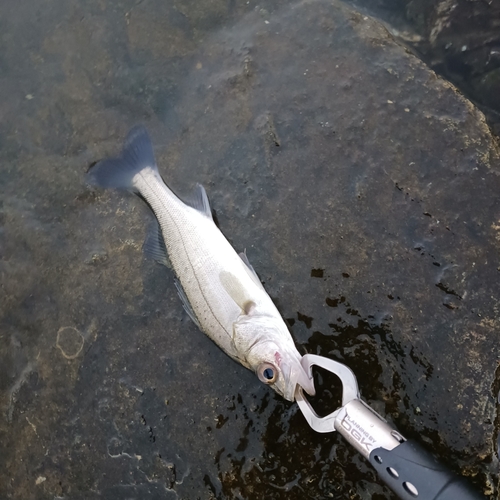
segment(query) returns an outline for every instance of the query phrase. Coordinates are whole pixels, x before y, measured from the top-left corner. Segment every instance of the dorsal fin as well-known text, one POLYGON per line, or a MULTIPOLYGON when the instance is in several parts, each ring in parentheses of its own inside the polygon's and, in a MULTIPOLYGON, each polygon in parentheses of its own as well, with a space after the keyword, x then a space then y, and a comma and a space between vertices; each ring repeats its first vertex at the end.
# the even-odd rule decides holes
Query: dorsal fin
POLYGON ((253 267, 250 263, 247 257, 246 252, 246 248, 245 251, 238 254, 246 266, 247 271, 249 271, 249 274, 253 281, 259 286, 263 289, 264 289, 262 284, 258 276, 253 267))
POLYGON ((190 196, 180 198, 182 201, 189 206, 199 211, 211 219, 213 219, 211 210, 207 194, 204 188, 201 184, 197 184, 194 190, 190 196))

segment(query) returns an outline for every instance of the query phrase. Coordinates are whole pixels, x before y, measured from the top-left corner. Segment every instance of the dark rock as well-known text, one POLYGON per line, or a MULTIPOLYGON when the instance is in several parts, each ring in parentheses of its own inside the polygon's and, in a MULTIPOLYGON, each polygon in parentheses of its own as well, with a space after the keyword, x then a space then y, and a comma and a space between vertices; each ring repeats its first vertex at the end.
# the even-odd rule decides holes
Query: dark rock
POLYGON ((379 16, 387 22, 397 37, 402 40, 439 74, 457 85, 466 96, 474 101, 483 110, 494 133, 500 137, 500 83, 498 79, 498 71, 500 67, 500 3, 495 1, 441 0, 437 1, 421 0, 379 0, 375 2, 368 0, 347 0, 351 3, 360 5, 379 16))
MULTIPOLYGON (((291 327, 301 350, 332 357, 349 365, 358 376, 363 397, 409 437, 416 437, 458 472, 471 477, 478 489, 496 497, 498 398, 498 254, 500 242, 499 155, 482 113, 394 40, 380 24, 335 2, 302 2, 271 13, 271 7, 247 14, 226 2, 214 2, 212 13, 192 15, 178 5, 156 1, 113 6, 52 0, 44 11, 24 17, 12 7, 6 13, 32 35, 7 48, 2 64, 11 71, 0 79, 0 90, 13 99, 2 104, 4 123, 0 126, 2 179, 0 386, 2 390, 0 498, 48 498, 387 498, 391 495, 370 466, 337 435, 320 435, 311 431, 297 408, 260 385, 255 376, 226 357, 184 314, 169 272, 142 258, 141 245, 150 218, 138 199, 113 193, 88 194, 82 178, 90 163, 117 151, 130 124, 145 122, 152 132, 161 173, 174 189, 187 191, 198 181, 206 186, 221 227, 237 250, 247 249, 248 257, 286 318, 298 318, 291 327), (210 37, 206 30, 214 18, 227 27, 210 37), (33 88, 12 69, 18 59, 17 71, 32 76, 33 88), (311 269, 322 269, 322 280, 311 276, 311 269)), ((338 384, 320 375, 321 406, 338 397, 338 384)))

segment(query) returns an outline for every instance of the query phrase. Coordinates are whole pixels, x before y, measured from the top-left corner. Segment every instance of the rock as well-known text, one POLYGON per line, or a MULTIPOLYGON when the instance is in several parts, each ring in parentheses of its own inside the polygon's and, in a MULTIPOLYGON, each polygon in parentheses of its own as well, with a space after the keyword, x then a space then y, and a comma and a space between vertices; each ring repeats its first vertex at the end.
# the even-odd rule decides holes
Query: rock
MULTIPOLYGON (((393 39, 381 24, 337 2, 312 1, 286 5, 278 12, 258 10, 231 20, 214 35, 195 38, 182 14, 172 18, 154 1, 120 16, 88 5, 80 17, 69 10, 33 56, 40 90, 20 89, 23 106, 33 106, 31 119, 14 114, 12 102, 4 106, 12 130, 25 130, 23 138, 2 131, 0 157, 5 167, 2 189, 2 345, 0 349, 3 416, 0 425, 4 464, 0 472, 0 496, 13 499, 30 497, 35 482, 38 498, 68 497, 75 498, 386 498, 392 496, 368 464, 337 435, 318 435, 310 429, 297 408, 260 385, 255 376, 226 357, 184 314, 169 272, 142 258, 140 248, 150 218, 139 200, 118 194, 89 191, 82 181, 87 164, 118 151, 129 124, 144 121, 152 132, 161 173, 174 190, 187 191, 198 181, 205 185, 222 229, 238 251, 243 249, 288 322, 300 348, 347 363, 357 374, 363 397, 408 437, 415 437, 488 495, 496 496, 498 361, 499 152, 480 111, 393 39), (175 45, 162 60, 164 18, 152 23, 161 13, 175 26, 165 39, 175 45), (61 75, 54 90, 47 75, 61 75), (57 339, 58 331, 74 334, 57 339)), ((323 394, 315 403, 324 408, 338 392, 338 383, 325 376, 317 382, 323 394)), ((14 87, 14 75, 0 82, 0 90, 14 87)))
POLYGON ((454 1, 442 0, 431 2, 424 0, 405 0, 401 1, 381 0, 377 2, 357 0, 363 7, 381 17, 393 28, 396 35, 418 53, 422 59, 438 73, 455 84, 467 96, 480 106, 484 112, 494 133, 500 136, 500 112, 498 71, 500 67, 500 4, 496 2, 472 2, 465 0, 454 1))

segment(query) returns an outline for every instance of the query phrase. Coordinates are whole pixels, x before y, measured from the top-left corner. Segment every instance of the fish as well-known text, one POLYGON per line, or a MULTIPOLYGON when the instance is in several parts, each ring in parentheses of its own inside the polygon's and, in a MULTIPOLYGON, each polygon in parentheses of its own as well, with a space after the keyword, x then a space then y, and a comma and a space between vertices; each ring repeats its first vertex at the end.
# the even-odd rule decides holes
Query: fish
POLYGON ((315 394, 314 383, 301 364, 301 356, 282 317, 261 282, 245 253, 237 253, 214 222, 207 194, 203 186, 197 184, 191 200, 183 201, 164 183, 157 166, 149 133, 144 126, 138 125, 131 129, 126 138, 120 156, 99 161, 86 174, 86 182, 92 186, 130 191, 138 195, 147 203, 157 218, 143 246, 145 254, 174 270, 175 284, 184 308, 194 323, 230 357, 255 373, 261 382, 268 385, 286 400, 294 401, 297 386, 302 387, 311 396, 315 394))

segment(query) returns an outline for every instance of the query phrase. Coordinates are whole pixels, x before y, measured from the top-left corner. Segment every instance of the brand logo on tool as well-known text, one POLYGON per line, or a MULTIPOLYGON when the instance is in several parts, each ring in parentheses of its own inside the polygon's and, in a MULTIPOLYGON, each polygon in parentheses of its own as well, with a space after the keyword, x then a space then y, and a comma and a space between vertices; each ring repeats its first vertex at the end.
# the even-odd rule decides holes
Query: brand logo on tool
POLYGON ((341 422, 341 426, 347 431, 350 436, 362 446, 366 447, 367 451, 370 452, 374 445, 375 439, 371 434, 364 429, 361 425, 351 418, 346 414, 341 422))

